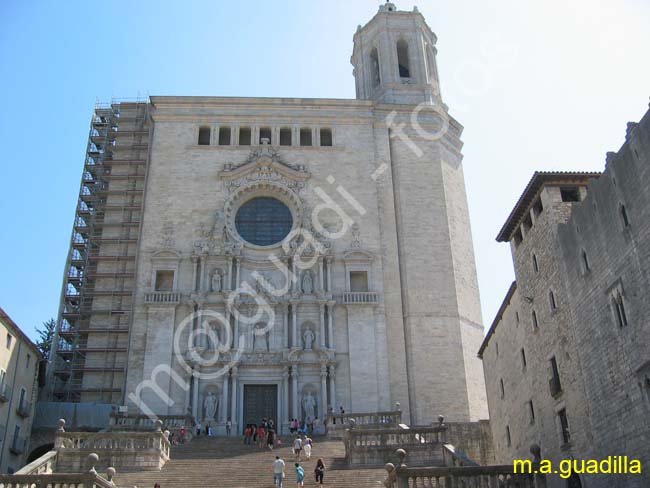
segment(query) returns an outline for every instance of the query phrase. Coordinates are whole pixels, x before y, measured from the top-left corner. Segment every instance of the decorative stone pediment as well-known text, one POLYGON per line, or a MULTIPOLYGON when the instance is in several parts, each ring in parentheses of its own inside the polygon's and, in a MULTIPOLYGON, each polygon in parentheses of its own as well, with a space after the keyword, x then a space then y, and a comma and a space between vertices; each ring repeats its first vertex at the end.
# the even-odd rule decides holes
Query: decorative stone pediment
POLYGON ((260 148, 252 151, 244 163, 237 165, 227 162, 219 173, 219 179, 223 181, 228 192, 232 192, 246 185, 263 182, 277 183, 287 187, 294 191, 299 192, 304 186, 304 182, 311 176, 304 165, 294 165, 284 162, 275 150, 268 148, 260 148))

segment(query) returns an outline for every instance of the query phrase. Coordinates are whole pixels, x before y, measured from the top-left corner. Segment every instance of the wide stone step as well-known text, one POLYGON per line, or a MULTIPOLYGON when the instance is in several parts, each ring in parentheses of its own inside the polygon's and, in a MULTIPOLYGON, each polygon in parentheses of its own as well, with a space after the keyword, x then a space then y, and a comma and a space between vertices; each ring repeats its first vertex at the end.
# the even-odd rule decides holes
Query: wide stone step
MULTIPOLYGON (((155 483, 160 483, 161 488, 177 487, 224 488, 273 488, 273 476, 272 465, 276 455, 280 455, 287 465, 286 470, 285 487, 295 486, 294 457, 290 449, 291 439, 284 440, 284 445, 271 451, 267 448, 261 449, 256 446, 247 446, 238 438, 212 438, 200 437, 184 445, 172 447, 171 459, 160 472, 117 473, 116 484, 120 487, 152 488, 155 483)), ((345 452, 342 442, 315 438, 311 459, 300 462, 306 473, 306 486, 316 486, 313 471, 318 457, 323 458, 326 465, 325 484, 337 488, 352 488, 381 487, 387 473, 382 469, 349 469, 344 461, 345 452)))

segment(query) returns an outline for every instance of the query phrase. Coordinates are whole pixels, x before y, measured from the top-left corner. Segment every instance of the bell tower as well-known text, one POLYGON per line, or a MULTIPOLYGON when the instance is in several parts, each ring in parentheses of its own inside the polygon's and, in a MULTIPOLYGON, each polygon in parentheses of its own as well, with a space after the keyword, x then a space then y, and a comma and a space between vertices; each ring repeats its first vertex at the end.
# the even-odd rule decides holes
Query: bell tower
POLYGON ((351 62, 354 67, 354 74, 356 82, 356 99, 373 100, 381 103, 402 104, 436 103, 440 101, 437 69, 435 60, 437 39, 416 7, 410 12, 397 10, 393 3, 387 2, 379 7, 378 13, 364 26, 359 26, 354 36, 354 46, 351 62))

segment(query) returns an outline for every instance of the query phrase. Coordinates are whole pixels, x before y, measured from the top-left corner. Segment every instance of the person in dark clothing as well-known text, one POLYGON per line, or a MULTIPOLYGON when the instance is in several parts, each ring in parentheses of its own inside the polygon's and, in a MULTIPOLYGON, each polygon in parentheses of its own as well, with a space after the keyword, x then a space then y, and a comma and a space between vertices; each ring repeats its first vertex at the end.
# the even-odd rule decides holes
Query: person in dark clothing
POLYGON ((322 485, 323 483, 325 467, 324 463, 321 457, 317 461, 317 463, 314 471, 315 475, 316 482, 322 485))

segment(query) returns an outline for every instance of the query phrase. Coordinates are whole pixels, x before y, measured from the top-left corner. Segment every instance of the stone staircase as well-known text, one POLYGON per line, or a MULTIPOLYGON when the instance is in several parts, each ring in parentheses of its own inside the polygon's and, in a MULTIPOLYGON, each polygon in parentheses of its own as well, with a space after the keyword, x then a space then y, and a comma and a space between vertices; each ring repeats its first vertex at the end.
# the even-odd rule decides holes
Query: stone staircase
MULTIPOLYGON (((294 457, 290 450, 291 439, 283 439, 283 446, 272 451, 244 445, 241 438, 216 438, 198 437, 184 445, 172 447, 171 459, 161 471, 154 471, 131 473, 118 473, 115 479, 116 485, 122 488, 152 488, 157 481, 163 488, 273 488, 272 464, 276 455, 280 455, 286 464, 285 488, 295 487, 294 457)), ((301 462, 306 474, 305 487, 317 486, 313 474, 316 461, 321 456, 326 465, 325 485, 337 488, 351 488, 382 487, 386 474, 385 469, 349 469, 345 461, 345 448, 341 441, 322 438, 314 438, 314 446, 311 459, 301 462)))

